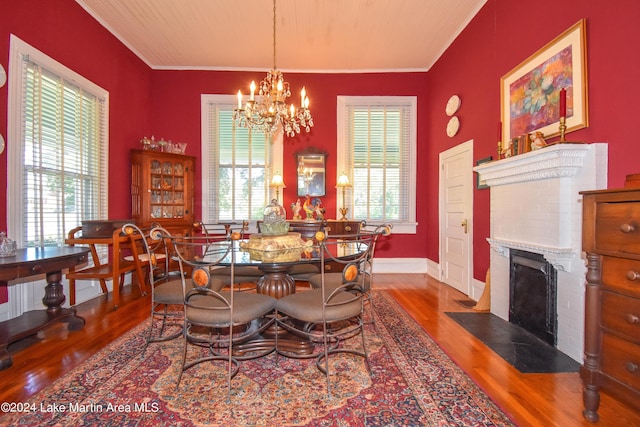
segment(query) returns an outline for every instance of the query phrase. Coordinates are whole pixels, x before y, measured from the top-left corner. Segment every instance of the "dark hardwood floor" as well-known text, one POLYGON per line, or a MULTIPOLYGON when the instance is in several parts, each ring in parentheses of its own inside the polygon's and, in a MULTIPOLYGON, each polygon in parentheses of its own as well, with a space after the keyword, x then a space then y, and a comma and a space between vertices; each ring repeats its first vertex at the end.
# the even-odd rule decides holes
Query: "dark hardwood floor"
MULTIPOLYGON (((601 399, 599 424, 588 423, 582 416, 582 383, 577 373, 546 374, 521 374, 445 314, 448 311, 471 311, 454 301, 465 298, 462 294, 426 275, 416 274, 378 274, 375 281, 375 288, 388 291, 407 311, 438 343, 445 352, 490 396, 515 423, 521 426, 640 426, 640 414, 627 408, 603 393, 601 399)), ((19 402, 24 401, 106 346, 116 338, 148 317, 149 298, 140 296, 136 287, 126 287, 123 293, 123 303, 117 311, 113 311, 109 296, 103 296, 77 306, 78 312, 88 322, 83 330, 69 333, 63 324, 52 326, 33 339, 12 346, 13 366, 0 372, 0 402, 19 402)))

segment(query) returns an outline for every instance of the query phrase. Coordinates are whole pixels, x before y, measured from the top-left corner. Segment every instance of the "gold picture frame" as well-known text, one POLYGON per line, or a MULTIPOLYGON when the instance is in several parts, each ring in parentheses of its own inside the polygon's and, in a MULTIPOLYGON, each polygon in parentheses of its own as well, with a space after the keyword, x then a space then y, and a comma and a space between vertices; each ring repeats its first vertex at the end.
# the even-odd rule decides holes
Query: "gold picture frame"
POLYGON ((538 131, 543 133, 545 138, 553 137, 559 135, 559 94, 561 89, 566 89, 566 133, 588 126, 588 108, 586 38, 586 22, 583 18, 501 78, 501 99, 502 141, 509 141, 522 135, 538 131))

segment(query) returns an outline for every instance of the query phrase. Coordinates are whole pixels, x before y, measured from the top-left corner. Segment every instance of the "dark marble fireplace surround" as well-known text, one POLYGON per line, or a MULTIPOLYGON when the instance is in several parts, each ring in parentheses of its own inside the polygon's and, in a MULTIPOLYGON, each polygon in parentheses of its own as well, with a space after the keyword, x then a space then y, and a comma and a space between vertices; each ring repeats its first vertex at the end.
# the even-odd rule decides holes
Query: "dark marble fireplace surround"
POLYGON ((510 253, 510 283, 509 288, 510 296, 509 321, 531 333, 551 345, 555 347, 557 343, 557 281, 556 269, 540 255, 531 252, 513 249, 510 253))

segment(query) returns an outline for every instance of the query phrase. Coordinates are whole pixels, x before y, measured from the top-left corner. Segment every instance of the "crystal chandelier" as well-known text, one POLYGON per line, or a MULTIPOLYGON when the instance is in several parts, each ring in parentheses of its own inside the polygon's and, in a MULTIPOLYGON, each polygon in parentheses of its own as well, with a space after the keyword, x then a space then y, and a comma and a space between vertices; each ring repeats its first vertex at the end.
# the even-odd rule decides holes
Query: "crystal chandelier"
POLYGON ((285 82, 282 73, 276 69, 276 0, 273 0, 273 68, 256 88, 255 81, 251 82, 249 99, 243 106, 242 91, 238 90, 238 105, 233 114, 233 119, 238 126, 257 130, 266 134, 272 134, 281 126, 287 136, 294 136, 304 129, 308 133, 313 125, 313 120, 309 107, 309 99, 303 86, 301 93, 300 105, 297 109, 292 102, 288 107, 285 100, 291 95, 289 83, 285 82))

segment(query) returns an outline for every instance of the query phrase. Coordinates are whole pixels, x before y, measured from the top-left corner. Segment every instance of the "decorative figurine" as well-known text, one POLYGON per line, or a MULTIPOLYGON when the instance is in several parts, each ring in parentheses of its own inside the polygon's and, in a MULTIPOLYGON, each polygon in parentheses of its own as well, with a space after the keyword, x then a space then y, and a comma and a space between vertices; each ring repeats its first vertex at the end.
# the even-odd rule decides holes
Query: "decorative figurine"
POLYGON ((314 198, 312 202, 312 203, 314 207, 315 215, 315 219, 318 220, 322 220, 324 219, 325 209, 322 205, 322 201, 318 198, 314 198))
POLYGON ((313 215, 314 211, 310 196, 307 193, 305 201, 303 204, 303 208, 306 214, 306 220, 313 220, 313 215))
POLYGON ((541 132, 535 132, 535 135, 531 144, 532 151, 533 150, 537 150, 546 146, 546 141, 544 140, 543 133, 541 132))
POLYGON ((302 208, 302 207, 299 197, 294 204, 293 202, 291 206, 293 213, 293 220, 301 220, 302 218, 301 214, 302 208))

